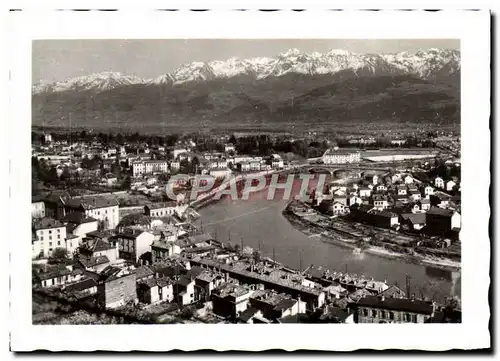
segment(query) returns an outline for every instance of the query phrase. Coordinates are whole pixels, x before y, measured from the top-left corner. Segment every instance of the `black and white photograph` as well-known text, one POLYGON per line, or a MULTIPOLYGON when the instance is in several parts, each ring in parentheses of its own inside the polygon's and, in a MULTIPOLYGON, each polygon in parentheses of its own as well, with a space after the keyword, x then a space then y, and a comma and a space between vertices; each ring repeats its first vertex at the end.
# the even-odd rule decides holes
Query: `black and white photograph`
MULTIPOLYGON (((474 157, 465 155, 464 137, 474 137, 470 129, 488 128, 488 116, 471 119, 462 106, 469 91, 464 90, 467 43, 460 34, 400 37, 396 29, 381 36, 334 36, 335 32, 306 38, 285 36, 228 38, 221 35, 205 38, 200 28, 200 37, 106 37, 30 38, 29 65, 31 90, 23 83, 22 96, 30 95, 28 126, 31 165, 25 164, 23 193, 31 194, 31 240, 17 236, 25 251, 19 259, 30 266, 24 277, 30 324, 36 330, 59 326, 83 330, 78 326, 162 327, 174 334, 183 327, 215 327, 252 334, 254 326, 273 334, 290 324, 300 324, 309 334, 348 324, 363 328, 362 324, 422 324, 420 332, 441 323, 461 327, 477 306, 468 296, 473 291, 461 269, 473 270, 471 247, 484 255, 483 269, 488 271, 489 243, 486 216, 480 226, 472 199, 487 206, 488 178, 479 179, 487 169, 474 170, 474 157)), ((484 286, 475 296, 487 296, 489 277, 483 274, 484 286)), ((391 326, 383 325, 369 332, 398 332, 391 326)), ((490 146, 476 136, 476 143, 490 146)))

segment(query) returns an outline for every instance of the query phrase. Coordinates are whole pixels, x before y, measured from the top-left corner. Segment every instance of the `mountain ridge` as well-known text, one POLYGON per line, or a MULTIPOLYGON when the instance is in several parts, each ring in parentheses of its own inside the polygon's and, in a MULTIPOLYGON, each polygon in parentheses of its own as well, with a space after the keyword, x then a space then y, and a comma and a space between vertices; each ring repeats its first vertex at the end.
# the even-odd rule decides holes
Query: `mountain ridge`
POLYGON ((170 73, 165 73, 150 79, 141 78, 134 75, 128 75, 115 72, 101 72, 68 79, 64 81, 47 83, 37 83, 32 86, 33 95, 49 92, 80 91, 90 90, 98 92, 112 89, 117 87, 135 84, 177 86, 187 83, 212 81, 218 79, 228 79, 239 76, 245 76, 253 80, 259 80, 271 77, 280 77, 290 73, 309 75, 332 75, 346 70, 356 73, 369 73, 373 75, 411 75, 426 79, 430 79, 437 76, 447 76, 460 72, 460 51, 454 50, 432 48, 410 52, 374 54, 370 53, 354 53, 340 49, 333 49, 325 53, 304 53, 297 49, 290 49, 273 57, 258 57, 241 59, 236 57, 232 57, 226 60, 214 60, 206 62, 196 61, 182 65, 170 73))

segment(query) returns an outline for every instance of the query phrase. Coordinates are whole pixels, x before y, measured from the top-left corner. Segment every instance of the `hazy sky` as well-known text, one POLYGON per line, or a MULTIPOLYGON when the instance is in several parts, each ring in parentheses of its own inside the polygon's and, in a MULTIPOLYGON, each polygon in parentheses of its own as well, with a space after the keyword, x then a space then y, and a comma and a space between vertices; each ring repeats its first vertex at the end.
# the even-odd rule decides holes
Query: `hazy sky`
POLYGON ((341 40, 337 39, 327 40, 294 39, 276 40, 220 40, 205 39, 201 40, 39 40, 33 42, 33 70, 32 77, 33 83, 40 81, 60 81, 69 78, 104 71, 114 71, 146 78, 154 77, 170 72, 182 64, 194 61, 225 60, 234 56, 242 58, 264 56, 273 56, 292 48, 296 48, 304 52, 326 52, 331 49, 344 49, 354 52, 366 53, 373 52, 394 52, 433 48, 459 49, 460 41, 456 39, 388 40, 341 40))

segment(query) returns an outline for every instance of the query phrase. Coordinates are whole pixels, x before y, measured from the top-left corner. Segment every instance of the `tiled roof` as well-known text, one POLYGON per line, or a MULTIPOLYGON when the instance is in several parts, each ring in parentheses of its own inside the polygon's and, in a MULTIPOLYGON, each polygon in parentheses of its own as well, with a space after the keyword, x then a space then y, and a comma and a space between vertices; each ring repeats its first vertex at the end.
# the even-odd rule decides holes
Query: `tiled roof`
POLYGON ((453 210, 438 208, 440 207, 432 207, 428 210, 427 214, 432 215, 436 215, 446 217, 451 217, 454 213, 454 211, 453 210))
POLYGON ((146 207, 147 207, 151 210, 157 209, 168 208, 176 207, 177 203, 174 201, 170 201, 168 202, 156 203, 152 203, 145 206, 146 207))
POLYGON ((426 214, 424 213, 405 213, 407 214, 402 214, 401 217, 406 220, 408 220, 413 224, 425 224, 426 220, 426 214))
POLYGON ((415 312, 415 313, 431 315, 434 308, 431 303, 419 300, 415 300, 395 298, 384 298, 376 296, 369 296, 360 299, 356 305, 361 306, 398 311, 415 312))
POLYGON ((50 229, 64 227, 63 223, 57 220, 51 218, 45 217, 47 218, 36 219, 33 223, 33 228, 36 230, 46 229, 50 229))
POLYGON ((67 201, 66 205, 71 208, 79 208, 81 207, 86 210, 97 209, 107 207, 115 206, 119 206, 119 202, 115 197, 93 196, 86 197, 78 198, 73 198, 67 201))

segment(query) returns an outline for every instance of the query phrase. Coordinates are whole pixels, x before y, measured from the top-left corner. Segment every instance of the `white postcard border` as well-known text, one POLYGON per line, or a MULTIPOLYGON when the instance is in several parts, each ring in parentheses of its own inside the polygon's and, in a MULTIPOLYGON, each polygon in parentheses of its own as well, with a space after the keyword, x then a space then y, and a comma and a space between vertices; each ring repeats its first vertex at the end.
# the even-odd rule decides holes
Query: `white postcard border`
POLYGON ((484 11, 407 12, 403 11, 348 11, 262 12, 256 11, 162 12, 156 11, 80 12, 29 11, 9 13, 8 22, 10 33, 8 38, 10 78, 8 132, 10 168, 10 192, 7 239, 11 258, 11 345, 13 350, 147 350, 163 351, 172 349, 189 350, 207 349, 220 350, 264 350, 268 349, 353 350, 361 348, 376 349, 424 349, 428 350, 467 349, 490 346, 488 323, 490 315, 488 300, 490 253, 488 226, 490 211, 488 198, 489 186, 490 138, 488 121, 490 113, 490 15, 484 11), (272 325, 144 325, 94 326, 32 326, 31 321, 31 279, 30 214, 30 190, 31 74, 31 40, 49 39, 109 38, 419 38, 461 38, 462 68, 462 201, 463 205, 462 224, 462 292, 463 324, 399 325, 282 325, 277 327, 272 325))

